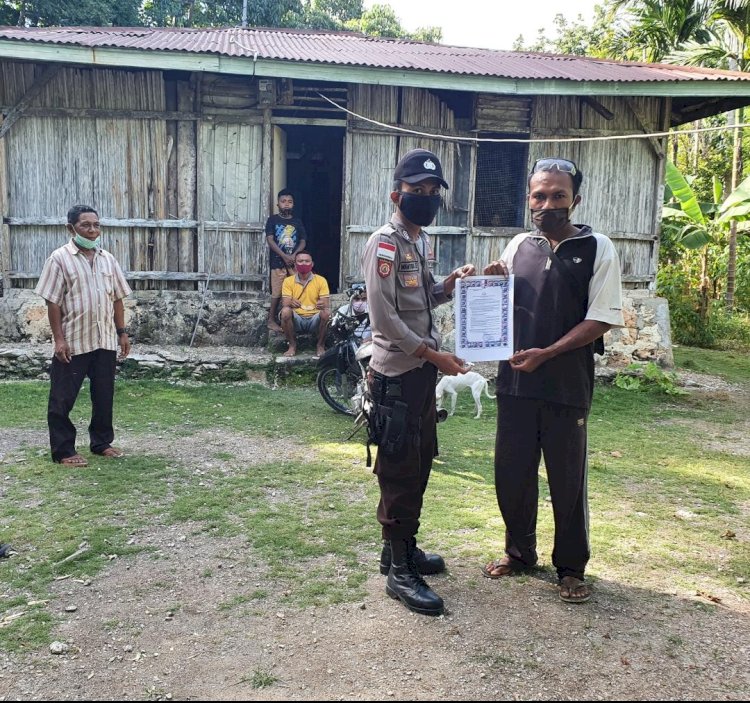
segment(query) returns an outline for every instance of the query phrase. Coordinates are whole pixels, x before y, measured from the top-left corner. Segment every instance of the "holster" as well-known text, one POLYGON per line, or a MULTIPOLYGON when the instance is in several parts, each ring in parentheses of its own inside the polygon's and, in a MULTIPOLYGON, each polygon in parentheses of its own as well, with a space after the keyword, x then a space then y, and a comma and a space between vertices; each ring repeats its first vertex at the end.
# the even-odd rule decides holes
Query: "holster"
POLYGON ((368 424, 367 461, 367 468, 372 465, 370 445, 377 445, 380 451, 386 455, 392 456, 401 452, 406 442, 407 436, 408 404, 401 399, 401 380, 397 378, 391 378, 378 373, 374 373, 367 392, 370 396, 369 411, 366 415, 368 424))

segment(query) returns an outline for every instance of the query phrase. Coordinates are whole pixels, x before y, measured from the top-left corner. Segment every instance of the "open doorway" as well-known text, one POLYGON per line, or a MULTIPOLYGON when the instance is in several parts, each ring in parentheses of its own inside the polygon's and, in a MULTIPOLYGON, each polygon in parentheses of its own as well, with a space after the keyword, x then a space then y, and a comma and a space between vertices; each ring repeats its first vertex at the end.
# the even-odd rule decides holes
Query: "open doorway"
POLYGON ((308 246, 315 263, 315 272, 325 277, 332 292, 338 292, 340 269, 343 157, 345 129, 336 127, 299 125, 284 125, 279 128, 283 133, 283 139, 275 139, 276 149, 285 142, 286 155, 285 159, 286 175, 285 183, 278 183, 279 188, 286 187, 295 194, 295 213, 303 222, 308 233, 308 246))

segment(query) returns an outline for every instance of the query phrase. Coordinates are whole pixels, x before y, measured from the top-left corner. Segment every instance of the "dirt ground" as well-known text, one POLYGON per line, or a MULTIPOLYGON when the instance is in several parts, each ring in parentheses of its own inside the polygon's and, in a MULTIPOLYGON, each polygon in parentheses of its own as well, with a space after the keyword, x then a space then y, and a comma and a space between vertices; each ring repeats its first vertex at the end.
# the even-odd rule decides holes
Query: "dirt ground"
MULTIPOLYGON (((386 596, 374 553, 360 554, 361 567, 370 573, 363 602, 301 610, 285 604, 285 593, 267 577, 265 564, 244 539, 205 535, 193 524, 153 525, 132 534, 133 543, 155 549, 115 560, 88 584, 71 579, 55 582, 48 611, 59 619, 52 636, 70 645, 69 653, 55 657, 46 649, 30 655, 0 654, 0 700, 144 699, 149 700, 364 700, 623 699, 746 700, 750 692, 750 603, 730 594, 710 608, 689 592, 655 590, 646 577, 635 574, 630 584, 601 573, 592 602, 577 606, 561 603, 550 573, 543 571, 531 577, 492 581, 481 577, 478 564, 448 559, 449 573, 428 579, 446 602, 447 614, 436 619, 415 615, 386 596), (218 606, 262 588, 268 596, 229 610, 218 606), (266 687, 254 687, 253 674, 276 679, 266 687), (201 578, 210 569, 213 578, 201 578)), ((188 465, 207 443, 226 444, 231 437, 198 435, 188 444, 161 444, 160 451, 188 465)), ((46 443, 45 433, 5 432, 0 435, 0 455, 28 442, 46 443)), ((274 446, 259 438, 257 444, 233 443, 245 452, 242 461, 268 461, 274 446)), ((123 437, 123 443, 135 450, 140 439, 123 437)))

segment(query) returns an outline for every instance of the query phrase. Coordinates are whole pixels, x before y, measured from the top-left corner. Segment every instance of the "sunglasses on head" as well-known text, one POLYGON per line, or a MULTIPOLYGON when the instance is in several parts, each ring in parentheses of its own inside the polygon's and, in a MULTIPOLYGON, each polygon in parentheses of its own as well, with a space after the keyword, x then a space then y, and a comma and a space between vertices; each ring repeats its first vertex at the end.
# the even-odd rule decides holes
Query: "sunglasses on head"
POLYGON ((540 171, 547 171, 556 170, 567 173, 574 177, 577 174, 578 170, 575 164, 571 161, 559 158, 544 158, 536 161, 532 170, 532 175, 540 171))

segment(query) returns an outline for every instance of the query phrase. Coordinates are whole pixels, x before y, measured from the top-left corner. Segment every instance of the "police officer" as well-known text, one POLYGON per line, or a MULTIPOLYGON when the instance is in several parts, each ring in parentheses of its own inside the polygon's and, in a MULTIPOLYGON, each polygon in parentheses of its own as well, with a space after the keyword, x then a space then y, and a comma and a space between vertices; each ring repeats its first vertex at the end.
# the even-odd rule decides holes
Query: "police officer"
POLYGON ((416 149, 405 154, 395 168, 393 190, 389 196, 397 208, 391 221, 370 236, 361 261, 366 281, 373 340, 370 387, 374 403, 370 424, 371 438, 379 447, 375 467, 381 494, 377 512, 384 542, 380 569, 387 577, 386 593, 392 598, 399 599, 411 610, 426 615, 440 615, 443 611, 443 600, 422 580, 422 575, 439 573, 446 568, 440 555, 426 554, 415 545, 423 499, 437 447, 435 393, 437 371, 453 376, 468 370, 463 360, 448 352, 440 351, 441 339, 432 319, 431 309, 451 299, 456 279, 475 273, 473 265, 464 265, 437 284, 430 270, 434 257, 427 234, 421 229, 433 221, 441 205, 441 187, 448 188, 439 159, 431 151, 416 149))

